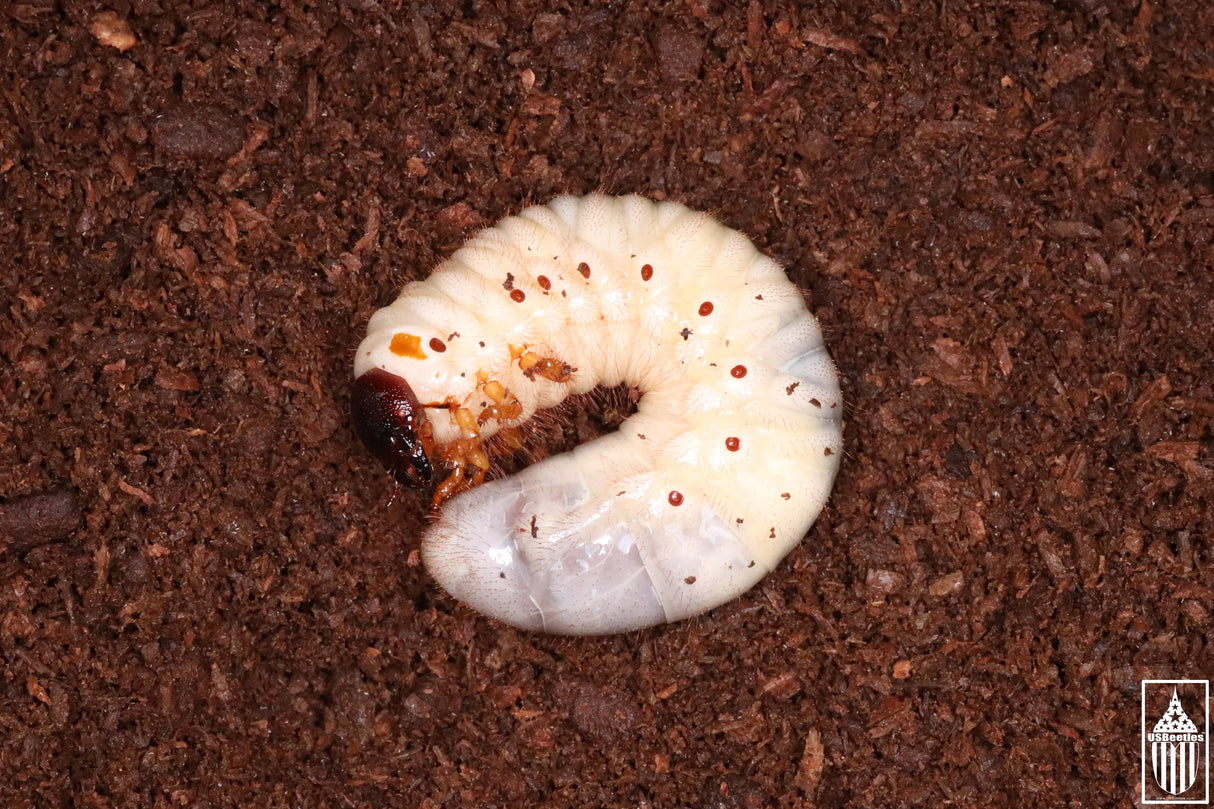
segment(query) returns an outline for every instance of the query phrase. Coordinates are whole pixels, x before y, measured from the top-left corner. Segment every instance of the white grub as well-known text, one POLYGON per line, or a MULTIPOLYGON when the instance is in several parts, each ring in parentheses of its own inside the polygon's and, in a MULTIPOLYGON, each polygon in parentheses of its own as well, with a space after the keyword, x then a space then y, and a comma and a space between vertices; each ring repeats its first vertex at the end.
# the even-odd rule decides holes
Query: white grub
POLYGON ((677 203, 594 195, 531 207, 479 233, 423 281, 408 285, 395 302, 374 314, 355 358, 355 376, 379 368, 408 382, 431 426, 434 448, 482 440, 566 399, 567 395, 627 384, 643 392, 636 412, 613 433, 502 479, 476 486, 461 486, 424 533, 422 555, 429 570, 449 593, 489 616, 526 629, 565 634, 609 634, 689 618, 740 595, 762 578, 802 539, 828 498, 841 454, 841 399, 836 370, 828 356, 818 324, 781 268, 740 233, 677 203), (484 405, 502 394, 521 407, 506 416, 483 418, 484 405), (472 438, 466 413, 483 415, 472 438))

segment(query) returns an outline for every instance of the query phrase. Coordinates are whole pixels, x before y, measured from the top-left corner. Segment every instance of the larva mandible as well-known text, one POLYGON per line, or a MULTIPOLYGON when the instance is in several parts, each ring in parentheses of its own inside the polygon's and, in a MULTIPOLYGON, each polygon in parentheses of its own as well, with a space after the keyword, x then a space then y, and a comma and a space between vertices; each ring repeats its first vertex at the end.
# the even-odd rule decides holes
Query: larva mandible
POLYGON ((761 254, 744 235, 677 203, 594 195, 562 198, 523 211, 479 233, 422 281, 407 285, 395 302, 373 314, 355 359, 354 420, 362 441, 405 483, 435 486, 439 517, 424 531, 422 553, 429 570, 450 594, 488 615, 525 629, 565 634, 610 634, 688 618, 736 597, 773 569, 809 529, 830 492, 842 446, 839 382, 816 321, 779 265, 761 254), (612 433, 508 477, 481 484, 489 464, 481 442, 574 394, 624 383, 643 392, 636 412, 612 433))

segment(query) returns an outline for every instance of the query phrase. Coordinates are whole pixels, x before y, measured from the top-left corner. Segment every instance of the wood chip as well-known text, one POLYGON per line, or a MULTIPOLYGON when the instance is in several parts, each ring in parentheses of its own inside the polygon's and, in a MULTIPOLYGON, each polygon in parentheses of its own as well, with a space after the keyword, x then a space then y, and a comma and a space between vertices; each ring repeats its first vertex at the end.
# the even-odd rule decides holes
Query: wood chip
POLYGON ((114 11, 102 11, 95 15, 90 22, 90 31, 97 40, 103 44, 117 49, 124 52, 137 44, 137 40, 129 24, 118 16, 114 11))

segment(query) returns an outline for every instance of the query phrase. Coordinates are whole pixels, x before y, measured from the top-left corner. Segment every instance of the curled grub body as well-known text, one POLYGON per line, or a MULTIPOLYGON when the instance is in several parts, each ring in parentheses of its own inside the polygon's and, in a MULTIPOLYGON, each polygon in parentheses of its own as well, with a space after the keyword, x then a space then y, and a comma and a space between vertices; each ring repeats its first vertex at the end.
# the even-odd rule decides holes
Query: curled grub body
MULTIPOLYGON (((841 452, 841 402, 837 376, 813 316, 781 268, 738 232, 677 203, 595 195, 532 207, 478 234, 423 281, 407 286, 396 301, 373 315, 355 360, 356 389, 379 384, 384 375, 398 379, 412 396, 402 442, 388 441, 383 424, 359 424, 360 432, 400 478, 420 479, 418 449, 436 466, 438 517, 423 537, 423 558, 446 590, 486 614, 524 628, 568 634, 600 634, 630 630, 699 614, 748 590, 804 536, 829 494, 841 452), (481 442, 574 394, 624 383, 643 392, 637 410, 618 431, 502 479, 480 485, 489 466, 481 442)), ((404 423, 402 412, 380 406, 355 417, 404 423)))

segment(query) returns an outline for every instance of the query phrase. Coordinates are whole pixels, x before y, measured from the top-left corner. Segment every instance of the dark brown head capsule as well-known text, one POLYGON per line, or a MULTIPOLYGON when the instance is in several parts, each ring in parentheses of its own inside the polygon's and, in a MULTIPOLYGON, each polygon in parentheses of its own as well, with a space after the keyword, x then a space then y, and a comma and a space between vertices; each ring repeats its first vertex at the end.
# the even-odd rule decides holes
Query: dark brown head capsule
POLYGON ((436 476, 428 455, 431 449, 430 426, 425 417, 422 406, 405 380, 382 369, 374 368, 355 379, 352 401, 353 422, 358 436, 367 447, 394 475, 397 481, 404 485, 427 487, 433 485, 436 476))

